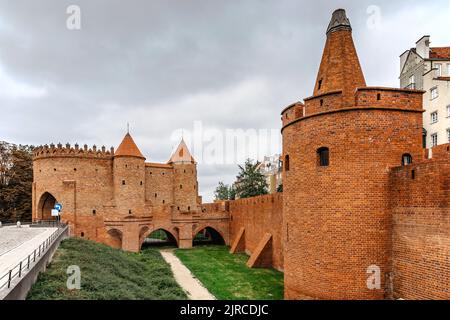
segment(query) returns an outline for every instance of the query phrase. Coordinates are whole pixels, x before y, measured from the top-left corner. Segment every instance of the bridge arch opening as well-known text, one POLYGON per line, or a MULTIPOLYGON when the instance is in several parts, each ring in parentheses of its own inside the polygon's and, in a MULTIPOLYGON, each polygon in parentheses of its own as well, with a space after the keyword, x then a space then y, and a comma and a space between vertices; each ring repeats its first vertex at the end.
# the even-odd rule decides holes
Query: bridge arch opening
POLYGON ((50 193, 46 192, 41 195, 41 196, 38 203, 37 208, 38 209, 37 220, 56 220, 56 217, 52 217, 51 212, 57 202, 56 198, 50 193))
POLYGON ((109 245, 114 248, 121 249, 122 247, 122 238, 123 236, 121 231, 117 229, 112 229, 107 232, 107 233, 109 237, 108 242, 109 245))
POLYGON ((168 230, 161 228, 158 229, 156 229, 151 232, 144 238, 142 242, 141 249, 149 248, 154 247, 178 247, 176 236, 168 230))
POLYGON ((201 245, 225 245, 225 241, 223 237, 220 232, 213 228, 208 226, 199 230, 195 235, 194 233, 193 244, 194 246, 201 245))

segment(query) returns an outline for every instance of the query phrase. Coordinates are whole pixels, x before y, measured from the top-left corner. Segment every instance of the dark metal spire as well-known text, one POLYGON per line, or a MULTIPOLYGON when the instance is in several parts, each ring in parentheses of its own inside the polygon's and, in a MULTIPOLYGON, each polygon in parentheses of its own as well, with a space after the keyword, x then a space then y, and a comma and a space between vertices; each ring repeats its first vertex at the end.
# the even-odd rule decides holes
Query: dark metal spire
POLYGON ((330 22, 326 33, 327 35, 330 33, 341 30, 346 30, 351 31, 352 29, 350 22, 346 15, 346 13, 344 9, 338 9, 334 11, 330 22))

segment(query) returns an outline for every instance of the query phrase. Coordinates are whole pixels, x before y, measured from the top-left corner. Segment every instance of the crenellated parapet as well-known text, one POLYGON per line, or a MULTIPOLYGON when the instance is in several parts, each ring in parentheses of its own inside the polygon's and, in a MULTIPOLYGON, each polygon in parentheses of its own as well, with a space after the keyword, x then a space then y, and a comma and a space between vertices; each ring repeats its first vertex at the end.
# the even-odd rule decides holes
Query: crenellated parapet
POLYGON ((114 156, 114 149, 112 146, 108 151, 104 145, 100 149, 95 145, 89 147, 85 144, 82 148, 77 144, 71 146, 68 142, 65 146, 60 143, 56 145, 52 143, 53 144, 48 145, 38 146, 33 151, 33 160, 48 158, 53 157, 59 157, 68 158, 72 157, 79 158, 95 158, 112 159, 114 156))
POLYGON ((285 108, 282 112, 282 122, 283 128, 301 120, 332 113, 362 110, 383 110, 416 112, 420 113, 424 112, 423 107, 422 96, 424 92, 420 90, 377 87, 363 87, 356 88, 352 100, 355 101, 351 104, 344 104, 343 90, 337 90, 321 93, 304 99, 305 103, 297 102, 285 108))

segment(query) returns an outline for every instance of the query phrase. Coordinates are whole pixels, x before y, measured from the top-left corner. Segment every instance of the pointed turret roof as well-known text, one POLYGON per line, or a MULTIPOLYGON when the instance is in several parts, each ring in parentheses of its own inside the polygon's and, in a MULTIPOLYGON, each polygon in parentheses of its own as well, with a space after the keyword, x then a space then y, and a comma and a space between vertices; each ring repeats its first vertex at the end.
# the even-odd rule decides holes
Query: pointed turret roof
POLYGON ((188 148, 184 140, 185 139, 182 139, 176 150, 172 155, 168 162, 169 163, 195 163, 195 161, 188 148))
POLYGON ((365 79, 361 67, 352 36, 352 30, 350 22, 346 15, 345 10, 339 8, 333 14, 326 33, 327 38, 318 74, 314 91, 314 96, 321 95, 330 92, 342 90, 342 94, 344 99, 344 104, 351 104, 354 99, 355 88, 366 87, 365 79))
POLYGON ((115 153, 115 156, 128 156, 141 158, 145 159, 145 158, 142 154, 129 133, 127 133, 120 144, 115 153))

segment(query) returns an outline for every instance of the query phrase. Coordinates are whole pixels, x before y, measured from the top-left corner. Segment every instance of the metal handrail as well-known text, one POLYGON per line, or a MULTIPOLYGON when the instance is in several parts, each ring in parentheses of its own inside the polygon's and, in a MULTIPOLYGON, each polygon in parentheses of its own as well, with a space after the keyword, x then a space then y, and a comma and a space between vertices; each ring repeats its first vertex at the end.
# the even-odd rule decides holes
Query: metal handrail
POLYGON ((11 269, 8 270, 4 275, 0 277, 0 284, 7 276, 9 280, 0 286, 0 290, 4 289, 7 285, 8 290, 11 286, 11 282, 17 277, 22 278, 22 270, 29 270, 31 264, 36 262, 36 258, 41 257, 48 249, 53 243, 62 233, 67 226, 65 223, 59 223, 60 227, 54 232, 45 240, 41 243, 37 249, 36 249, 24 259, 22 260, 11 269))

